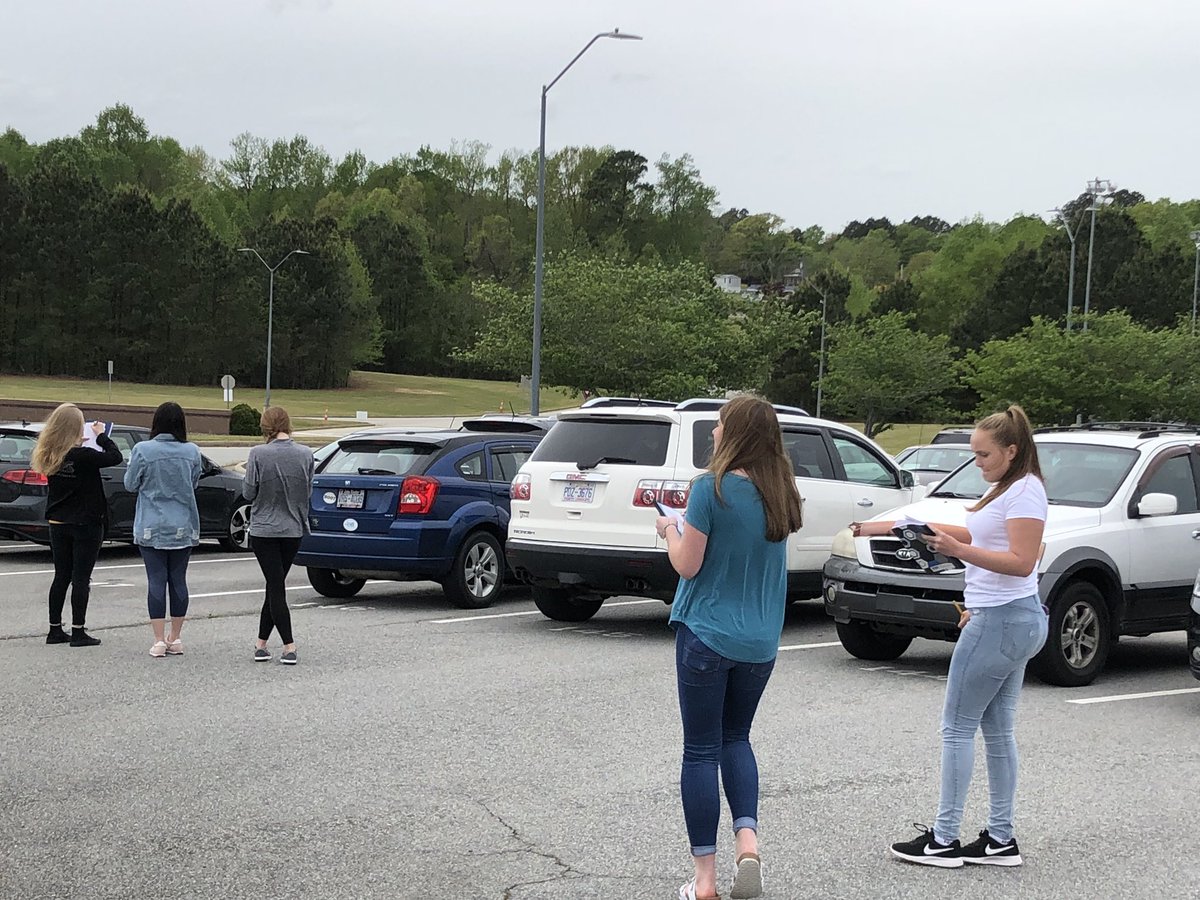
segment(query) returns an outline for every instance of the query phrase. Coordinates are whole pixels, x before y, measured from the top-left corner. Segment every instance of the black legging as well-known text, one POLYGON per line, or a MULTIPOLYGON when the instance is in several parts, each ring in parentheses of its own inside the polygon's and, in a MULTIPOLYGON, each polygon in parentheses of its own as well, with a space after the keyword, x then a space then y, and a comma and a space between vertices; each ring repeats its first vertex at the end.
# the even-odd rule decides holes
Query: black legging
POLYGON ((60 624, 68 586, 71 586, 72 623, 75 628, 84 628, 90 593, 90 580, 103 538, 103 526, 99 524, 90 525, 58 523, 50 523, 49 530, 55 573, 49 592, 49 621, 51 625, 60 624))
POLYGON ((287 605, 285 581, 301 542, 301 538, 269 538, 252 536, 250 542, 266 581, 266 595, 260 616, 259 640, 267 641, 274 627, 285 645, 293 643, 290 612, 287 605))

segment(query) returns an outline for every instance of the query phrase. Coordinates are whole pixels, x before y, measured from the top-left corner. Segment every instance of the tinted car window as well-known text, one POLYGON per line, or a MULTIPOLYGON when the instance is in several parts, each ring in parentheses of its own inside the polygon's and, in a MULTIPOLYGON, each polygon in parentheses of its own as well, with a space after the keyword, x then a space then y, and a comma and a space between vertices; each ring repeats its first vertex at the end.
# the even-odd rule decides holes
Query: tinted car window
POLYGON ((611 460, 613 464, 629 464, 643 466, 662 466, 665 462, 671 427, 668 422, 640 420, 594 419, 560 420, 538 446, 531 458, 536 461, 591 463, 604 458, 611 460))
POLYGON ((129 461, 133 447, 138 441, 136 436, 130 432, 113 430, 110 436, 121 452, 125 462, 129 461))
POLYGON ((1164 493, 1174 496, 1177 501, 1177 514, 1193 513, 1197 512, 1196 486, 1189 456, 1184 454, 1174 456, 1162 462, 1154 472, 1143 488, 1141 493, 1164 493))
POLYGON ((438 448, 432 444, 389 442, 374 443, 357 443, 339 446, 322 469, 322 474, 379 475, 406 475, 424 463, 438 448))
MULTIPOLYGON (((1102 507, 1110 501, 1138 457, 1137 450, 1094 445, 1038 443, 1038 453, 1048 497, 1050 503, 1087 507, 1102 507)), ((931 496, 957 496, 977 500, 988 487, 976 465, 968 465, 944 480, 931 496)))
POLYGON ((15 464, 26 464, 30 461, 36 442, 36 435, 21 433, 7 433, 0 433, 0 463, 15 464))
POLYGON ((945 446, 918 448, 899 462, 902 469, 911 470, 920 470, 942 472, 951 472, 964 462, 972 458, 973 454, 968 446, 943 445, 945 446))
POLYGON ((493 451, 492 457, 493 469, 492 475, 493 480, 511 483, 523 463, 530 457, 531 451, 527 449, 517 448, 508 448, 501 450, 493 451))
POLYGON ((790 431, 785 429, 783 433, 784 448, 791 461, 795 475, 802 478, 835 479, 836 475, 828 449, 823 437, 819 432, 807 431, 790 431))
POLYGON ((484 456, 481 451, 469 455, 459 462, 457 465, 458 472, 465 478, 476 480, 484 480, 486 475, 484 456))
POLYGON ((891 486, 897 486, 897 480, 891 469, 870 451, 852 440, 835 435, 832 440, 846 472, 847 480, 856 483, 891 486))

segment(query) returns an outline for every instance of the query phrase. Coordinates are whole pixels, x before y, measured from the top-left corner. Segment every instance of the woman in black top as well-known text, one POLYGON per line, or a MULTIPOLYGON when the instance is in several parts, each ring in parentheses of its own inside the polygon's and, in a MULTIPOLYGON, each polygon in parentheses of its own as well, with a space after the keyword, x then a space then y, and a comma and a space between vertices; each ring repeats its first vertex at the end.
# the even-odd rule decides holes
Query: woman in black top
POLYGON ((100 470, 121 463, 121 451, 106 434, 102 423, 94 422, 86 426, 95 437, 99 450, 84 446, 85 424, 82 412, 74 404, 62 404, 52 412, 39 436, 32 458, 32 468, 48 477, 48 494, 46 510, 55 569, 55 575, 49 591, 49 632, 45 641, 49 644, 69 643, 73 647, 98 645, 102 641, 87 634, 84 627, 90 588, 90 579, 103 538, 107 508, 100 470), (68 585, 72 587, 72 628, 70 636, 63 630, 61 618, 68 585))

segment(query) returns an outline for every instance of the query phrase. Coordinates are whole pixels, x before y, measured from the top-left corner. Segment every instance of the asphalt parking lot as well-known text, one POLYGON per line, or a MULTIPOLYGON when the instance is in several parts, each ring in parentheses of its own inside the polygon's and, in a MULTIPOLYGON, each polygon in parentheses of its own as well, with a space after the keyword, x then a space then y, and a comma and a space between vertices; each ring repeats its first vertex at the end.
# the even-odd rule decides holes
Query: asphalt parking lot
MULTIPOLYGON (((371 583, 351 602, 321 599, 298 570, 289 581, 302 664, 294 668, 250 661, 262 591, 254 558, 201 547, 191 565, 192 614, 183 658, 150 659, 141 560, 131 548, 105 546, 95 575, 89 625, 104 643, 88 650, 43 644, 50 552, 14 543, 0 548, 0 892, 2 898, 367 898, 668 898, 690 870, 677 789, 680 733, 674 695, 672 638, 662 603, 622 598, 582 626, 549 622, 515 589, 490 611, 466 612, 450 607, 434 584, 371 583)), ((1188 675, 1183 634, 1123 640, 1099 682, 1072 691, 1029 682, 1018 726, 1023 757, 1017 827, 1026 865, 1020 869, 925 870, 889 859, 885 848, 934 816, 938 757, 937 722, 951 645, 918 642, 901 660, 885 665, 854 660, 837 645, 833 626, 815 602, 790 610, 781 655, 754 731, 762 777, 762 841, 769 898, 1088 898, 1200 897, 1196 827, 1200 685, 1188 675)), ((964 837, 984 826, 986 792, 980 750, 964 837)))

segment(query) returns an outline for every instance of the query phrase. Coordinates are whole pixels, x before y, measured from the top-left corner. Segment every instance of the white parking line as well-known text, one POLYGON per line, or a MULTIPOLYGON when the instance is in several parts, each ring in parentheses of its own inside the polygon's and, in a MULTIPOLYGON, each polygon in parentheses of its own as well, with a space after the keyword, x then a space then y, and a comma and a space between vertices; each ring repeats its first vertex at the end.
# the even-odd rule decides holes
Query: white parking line
MULTIPOLYGON (((191 599, 254 594, 263 594, 266 588, 257 588, 257 589, 203 593, 193 593, 189 595, 191 599)), ((286 590, 313 590, 309 585, 291 585, 286 587, 286 590)))
MULTIPOLYGON (((190 560, 189 568, 200 565, 215 564, 226 564, 238 562, 256 562, 255 557, 237 557, 215 560, 190 560)), ((50 569, 21 571, 11 572, 0 572, 0 577, 55 574, 55 569, 50 569)), ((136 568, 137 569, 144 569, 144 563, 140 563, 100 566, 96 566, 93 571, 98 572, 112 570, 136 568)))
POLYGON ((1081 705, 1151 698, 1196 693, 1200 693, 1200 687, 1192 688, 1147 692, 1069 700, 1065 702, 1081 705))
MULTIPOLYGON (((430 620, 430 624, 448 624, 514 617, 537 615, 543 615, 539 610, 524 611, 476 616, 470 616, 446 619, 430 620)), ((651 603, 661 603, 661 600, 647 599, 613 602, 604 603, 604 608, 608 608, 651 603)))
POLYGON ((826 642, 780 646, 778 651, 783 651, 826 648, 841 646, 841 641, 826 642))

